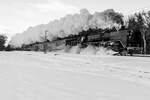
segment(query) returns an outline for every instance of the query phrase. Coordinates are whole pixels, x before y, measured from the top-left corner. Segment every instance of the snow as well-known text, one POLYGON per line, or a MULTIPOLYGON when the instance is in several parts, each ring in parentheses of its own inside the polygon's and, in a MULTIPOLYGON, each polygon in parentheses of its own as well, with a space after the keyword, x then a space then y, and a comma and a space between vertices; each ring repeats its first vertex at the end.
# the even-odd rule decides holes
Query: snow
POLYGON ((14 51, 16 52, 0 52, 0 100, 150 100, 150 61, 149 57, 128 57, 130 56, 124 57, 119 56, 93 55, 73 54, 50 52, 52 53, 45 54, 41 52, 20 52, 14 51))

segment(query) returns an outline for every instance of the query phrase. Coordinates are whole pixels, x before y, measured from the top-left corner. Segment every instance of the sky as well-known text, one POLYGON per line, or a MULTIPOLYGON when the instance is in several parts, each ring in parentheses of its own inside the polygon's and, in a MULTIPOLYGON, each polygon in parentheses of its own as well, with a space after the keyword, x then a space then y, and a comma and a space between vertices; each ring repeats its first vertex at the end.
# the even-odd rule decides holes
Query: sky
POLYGON ((0 0, 0 33, 4 33, 8 35, 9 36, 11 36, 17 33, 21 33, 27 29, 29 27, 34 26, 40 24, 45 24, 49 22, 50 21, 63 17, 68 14, 71 14, 79 12, 79 10, 84 8, 88 9, 91 13, 94 13, 96 11, 100 12, 105 10, 108 9, 113 9, 126 15, 131 14, 137 11, 145 9, 147 10, 149 9, 150 11, 150 4, 149 0, 0 0))

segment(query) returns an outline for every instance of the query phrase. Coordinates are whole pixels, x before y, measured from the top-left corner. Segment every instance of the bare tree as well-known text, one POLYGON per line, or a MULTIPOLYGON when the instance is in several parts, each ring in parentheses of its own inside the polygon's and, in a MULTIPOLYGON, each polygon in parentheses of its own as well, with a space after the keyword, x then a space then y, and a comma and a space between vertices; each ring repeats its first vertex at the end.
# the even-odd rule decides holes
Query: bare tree
POLYGON ((146 49, 147 43, 146 45, 147 41, 146 43, 146 37, 148 33, 147 29, 148 30, 147 26, 148 28, 147 24, 148 25, 147 23, 148 19, 146 18, 148 18, 146 13, 144 12, 139 12, 141 13, 137 13, 132 16, 129 17, 128 22, 128 29, 131 30, 137 31, 138 29, 141 33, 143 42, 143 53, 146 54, 146 49))

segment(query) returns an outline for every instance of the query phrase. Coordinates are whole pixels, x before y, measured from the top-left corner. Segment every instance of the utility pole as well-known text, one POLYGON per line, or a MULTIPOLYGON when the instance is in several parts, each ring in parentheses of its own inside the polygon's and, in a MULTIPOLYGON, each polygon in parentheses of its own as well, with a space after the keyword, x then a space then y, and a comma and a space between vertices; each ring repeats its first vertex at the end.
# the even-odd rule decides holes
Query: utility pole
POLYGON ((45 34, 44 41, 44 54, 48 53, 47 52, 47 35, 48 31, 46 30, 45 29, 45 33, 44 36, 45 34))

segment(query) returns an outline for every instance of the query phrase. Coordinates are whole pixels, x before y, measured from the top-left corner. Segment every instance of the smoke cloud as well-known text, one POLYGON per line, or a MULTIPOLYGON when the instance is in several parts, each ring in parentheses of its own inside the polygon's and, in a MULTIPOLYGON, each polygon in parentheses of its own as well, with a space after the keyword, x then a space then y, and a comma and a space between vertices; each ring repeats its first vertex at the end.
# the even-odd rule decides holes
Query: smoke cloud
POLYGON ((68 15, 57 20, 52 21, 47 24, 43 24, 28 28, 27 30, 20 34, 16 34, 11 40, 8 44, 14 47, 20 47, 24 44, 29 44, 37 42, 41 42, 45 40, 41 39, 45 36, 45 32, 47 29, 47 39, 51 41, 52 40, 53 40, 57 37, 65 37, 71 34, 77 34, 82 31, 85 30, 85 31, 89 29, 90 28, 102 28, 102 29, 106 28, 110 28, 116 26, 114 27, 119 27, 119 24, 113 20, 113 16, 116 14, 119 14, 114 11, 115 10, 110 9, 103 12, 96 12, 93 14, 89 13, 89 11, 85 9, 80 10, 80 12, 72 15, 68 15))

